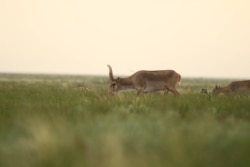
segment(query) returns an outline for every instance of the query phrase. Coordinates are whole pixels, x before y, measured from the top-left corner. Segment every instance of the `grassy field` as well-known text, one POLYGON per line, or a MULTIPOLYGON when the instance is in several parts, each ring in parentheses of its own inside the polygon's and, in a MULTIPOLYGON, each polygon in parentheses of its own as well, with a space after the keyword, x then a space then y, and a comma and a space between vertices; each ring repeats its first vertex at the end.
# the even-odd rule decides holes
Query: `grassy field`
POLYGON ((121 92, 113 96, 109 95, 107 90, 108 84, 108 77, 88 76, 29 75, 0 74, 0 167, 26 167, 30 166, 43 167, 64 167, 68 166, 77 167, 136 167, 140 166, 173 167, 245 167, 250 166, 250 96, 225 96, 209 97, 200 93, 201 88, 212 89, 215 84, 225 85, 232 80, 194 79, 184 78, 178 89, 182 96, 176 98, 172 94, 164 95, 160 93, 146 94, 136 97, 134 91, 121 92))

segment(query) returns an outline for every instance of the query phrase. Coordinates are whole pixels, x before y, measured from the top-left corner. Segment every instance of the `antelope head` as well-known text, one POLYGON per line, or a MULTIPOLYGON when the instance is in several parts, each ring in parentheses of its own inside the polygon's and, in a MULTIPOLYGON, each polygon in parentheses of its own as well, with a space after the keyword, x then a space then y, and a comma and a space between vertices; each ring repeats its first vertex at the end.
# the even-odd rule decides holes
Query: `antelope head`
POLYGON ((219 94, 220 86, 218 86, 216 85, 212 92, 212 94, 216 95, 219 94))
POLYGON ((110 93, 117 92, 119 89, 121 84, 118 82, 120 82, 120 78, 119 77, 116 79, 114 78, 112 68, 110 65, 107 65, 109 69, 109 74, 110 84, 109 89, 110 93))

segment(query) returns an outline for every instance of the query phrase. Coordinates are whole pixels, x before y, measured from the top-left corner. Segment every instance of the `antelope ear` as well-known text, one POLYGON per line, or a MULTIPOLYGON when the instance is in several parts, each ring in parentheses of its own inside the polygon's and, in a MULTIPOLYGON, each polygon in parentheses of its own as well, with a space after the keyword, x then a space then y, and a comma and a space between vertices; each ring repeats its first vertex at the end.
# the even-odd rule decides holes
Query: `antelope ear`
POLYGON ((220 86, 216 85, 216 88, 220 88, 220 86))

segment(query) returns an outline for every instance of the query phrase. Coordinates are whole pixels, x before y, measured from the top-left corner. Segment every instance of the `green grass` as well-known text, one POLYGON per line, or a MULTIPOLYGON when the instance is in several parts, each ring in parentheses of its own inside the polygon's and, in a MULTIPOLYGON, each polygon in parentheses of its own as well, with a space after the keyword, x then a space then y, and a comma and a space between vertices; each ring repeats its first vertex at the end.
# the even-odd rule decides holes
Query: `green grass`
POLYGON ((171 94, 165 95, 161 93, 143 94, 137 98, 135 91, 124 91, 112 96, 107 93, 108 81, 106 77, 90 76, 72 76, 20 75, 0 74, 0 166, 17 166, 21 167, 34 166, 48 167, 81 166, 125 167, 137 166, 178 167, 182 166, 191 167, 198 166, 219 167, 250 166, 250 96, 226 96, 222 95, 210 98, 206 95, 200 93, 201 88, 212 89, 215 84, 227 84, 231 80, 195 79, 184 78, 181 85, 178 89, 182 96, 176 98, 171 94))

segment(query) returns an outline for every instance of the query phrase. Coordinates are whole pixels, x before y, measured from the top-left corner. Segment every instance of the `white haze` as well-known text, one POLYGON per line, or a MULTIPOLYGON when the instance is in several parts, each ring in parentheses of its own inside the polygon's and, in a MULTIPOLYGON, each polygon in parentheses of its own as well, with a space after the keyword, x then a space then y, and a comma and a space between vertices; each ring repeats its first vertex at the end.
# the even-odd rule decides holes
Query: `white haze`
POLYGON ((222 0, 168 0, 164 1, 156 0, 102 0, 29 0, 25 1, 17 0, 0 0, 0 72, 80 74, 103 75, 108 75, 107 63, 112 66, 115 75, 129 75, 141 69, 148 70, 173 69, 185 77, 199 77, 250 78, 249 64, 250 60, 250 1, 240 0, 236 1, 222 0))

